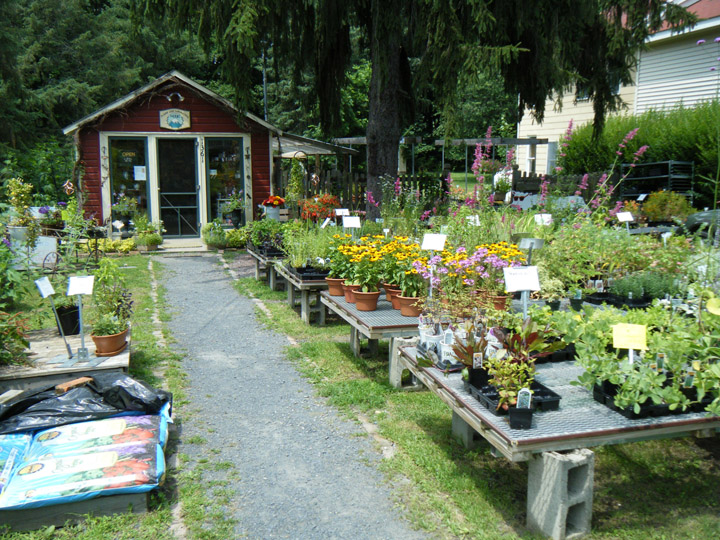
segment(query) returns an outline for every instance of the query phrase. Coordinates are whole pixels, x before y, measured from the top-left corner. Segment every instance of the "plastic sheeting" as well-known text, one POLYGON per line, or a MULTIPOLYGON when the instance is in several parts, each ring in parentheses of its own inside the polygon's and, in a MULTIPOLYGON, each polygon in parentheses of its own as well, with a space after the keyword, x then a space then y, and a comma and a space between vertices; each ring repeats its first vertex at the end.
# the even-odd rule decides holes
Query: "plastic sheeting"
POLYGON ((52 388, 27 396, 0 405, 0 434, 18 433, 60 426, 67 424, 105 418, 127 413, 144 414, 158 414, 163 408, 172 402, 172 394, 152 387, 125 374, 117 373, 106 373, 93 376, 93 383, 73 389, 58 397, 52 388))

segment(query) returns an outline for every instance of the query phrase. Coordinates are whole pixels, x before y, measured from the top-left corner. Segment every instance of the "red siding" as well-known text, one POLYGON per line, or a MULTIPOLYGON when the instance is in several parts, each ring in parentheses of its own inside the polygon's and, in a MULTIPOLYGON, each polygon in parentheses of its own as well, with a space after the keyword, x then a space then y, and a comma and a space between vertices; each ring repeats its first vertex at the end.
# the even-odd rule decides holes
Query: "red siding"
POLYGON ((270 175, 269 152, 269 138, 267 132, 263 133, 253 134, 251 138, 252 183, 253 187, 254 215, 257 216, 258 210, 257 206, 270 195, 270 175))
POLYGON ((99 137, 99 133, 91 129, 82 129, 79 136, 80 156, 81 164, 84 170, 83 177, 83 184, 85 192, 85 215, 88 217, 95 217, 100 224, 104 224, 105 218, 102 214, 101 186, 99 137))
POLYGON ((239 126, 235 115, 207 100, 194 89, 184 84, 173 81, 169 81, 138 98, 124 109, 113 111, 93 125, 81 128, 79 142, 81 159, 84 167, 84 183, 87 194, 86 213, 95 215, 101 223, 110 217, 102 215, 101 189, 101 161, 99 143, 99 132, 106 131, 133 133, 171 133, 176 134, 185 132, 198 133, 251 133, 251 143, 253 196, 256 205, 270 194, 270 181, 269 142, 268 129, 246 118, 239 126), (159 111, 170 108, 177 108, 190 111, 191 126, 188 130, 176 131, 159 128, 159 111), (181 101, 174 95, 171 102, 165 97, 176 92, 180 93, 185 100, 181 101))

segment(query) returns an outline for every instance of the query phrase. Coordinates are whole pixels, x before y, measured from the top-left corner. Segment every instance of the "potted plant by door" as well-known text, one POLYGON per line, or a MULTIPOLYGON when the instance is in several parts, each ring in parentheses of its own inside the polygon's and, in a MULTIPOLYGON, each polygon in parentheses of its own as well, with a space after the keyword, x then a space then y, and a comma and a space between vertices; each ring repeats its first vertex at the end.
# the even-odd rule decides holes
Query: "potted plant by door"
POLYGON ((163 241, 162 232, 165 232, 161 222, 150 222, 147 214, 137 214, 134 221, 136 235, 134 238, 135 243, 139 251, 154 251, 163 241))
POLYGON ((113 356, 120 353, 125 349, 130 326, 130 317, 132 313, 132 299, 131 294, 126 287, 124 278, 115 262, 104 257, 95 273, 95 282, 93 296, 94 314, 91 337, 95 343, 97 356, 113 356))
POLYGON ((32 202, 32 192, 33 188, 32 184, 27 183, 21 178, 12 178, 7 182, 7 186, 9 197, 9 201, 12 207, 8 227, 8 231, 12 240, 26 245, 30 248, 34 248, 40 229, 37 221, 33 216, 30 210, 30 206, 32 202))

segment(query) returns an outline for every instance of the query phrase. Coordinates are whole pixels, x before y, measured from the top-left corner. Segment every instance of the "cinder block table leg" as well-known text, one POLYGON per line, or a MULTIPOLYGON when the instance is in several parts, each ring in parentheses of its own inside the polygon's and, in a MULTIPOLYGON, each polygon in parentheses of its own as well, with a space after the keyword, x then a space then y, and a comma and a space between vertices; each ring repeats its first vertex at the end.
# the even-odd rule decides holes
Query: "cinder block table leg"
POLYGON ((326 305, 321 302, 319 293, 316 293, 316 302, 317 300, 316 308, 318 315, 318 325, 324 326, 326 322, 326 305))
POLYGON ((294 286, 290 283, 288 283, 286 292, 287 294, 287 301, 290 307, 293 308, 295 307, 296 299, 296 291, 294 286))
POLYGON ((260 281, 261 277, 260 266, 260 261, 257 259, 255 259, 255 279, 258 281, 260 281))
POLYGON ((356 328, 351 327, 350 332, 350 343, 351 349, 355 357, 360 357, 360 334, 356 328))
POLYGON ((390 340, 389 369, 389 382, 394 388, 401 389, 419 389, 423 387, 414 377, 411 377, 411 383, 403 387, 402 374, 404 370, 403 365, 399 357, 399 346, 411 346, 417 343, 417 338, 411 339, 394 338, 390 340))
POLYGON ((268 280, 269 288, 273 291, 275 291, 277 287, 277 274, 274 267, 271 265, 267 265, 268 280))
POLYGON ((301 318, 306 324, 310 324, 310 295, 308 290, 301 290, 301 318))
POLYGON ((478 436, 475 430, 453 410, 452 417, 452 434, 459 439, 467 449, 472 450, 478 446, 478 436))
POLYGON ((567 453, 553 452, 545 452, 532 458, 529 463, 527 505, 527 524, 529 528, 538 530, 554 540, 570 540, 582 537, 590 532, 592 511, 594 470, 594 453, 588 449, 579 449, 567 453))

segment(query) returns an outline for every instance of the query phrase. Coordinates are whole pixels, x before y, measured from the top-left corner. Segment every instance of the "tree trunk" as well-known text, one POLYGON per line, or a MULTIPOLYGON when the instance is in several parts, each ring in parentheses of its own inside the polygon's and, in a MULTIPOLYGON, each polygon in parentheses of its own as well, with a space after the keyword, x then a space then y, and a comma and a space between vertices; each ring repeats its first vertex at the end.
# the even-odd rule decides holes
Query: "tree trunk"
MULTIPOLYGON (((401 134, 400 99, 401 83, 401 31, 400 24, 402 12, 400 3, 384 0, 373 0, 373 22, 371 42, 372 72, 369 97, 369 111, 367 131, 367 191, 372 193, 374 200, 378 202, 382 201, 382 188, 380 179, 384 174, 393 177, 397 174, 399 141, 401 134)), ((376 218, 380 216, 379 208, 366 202, 367 218, 376 218)))

